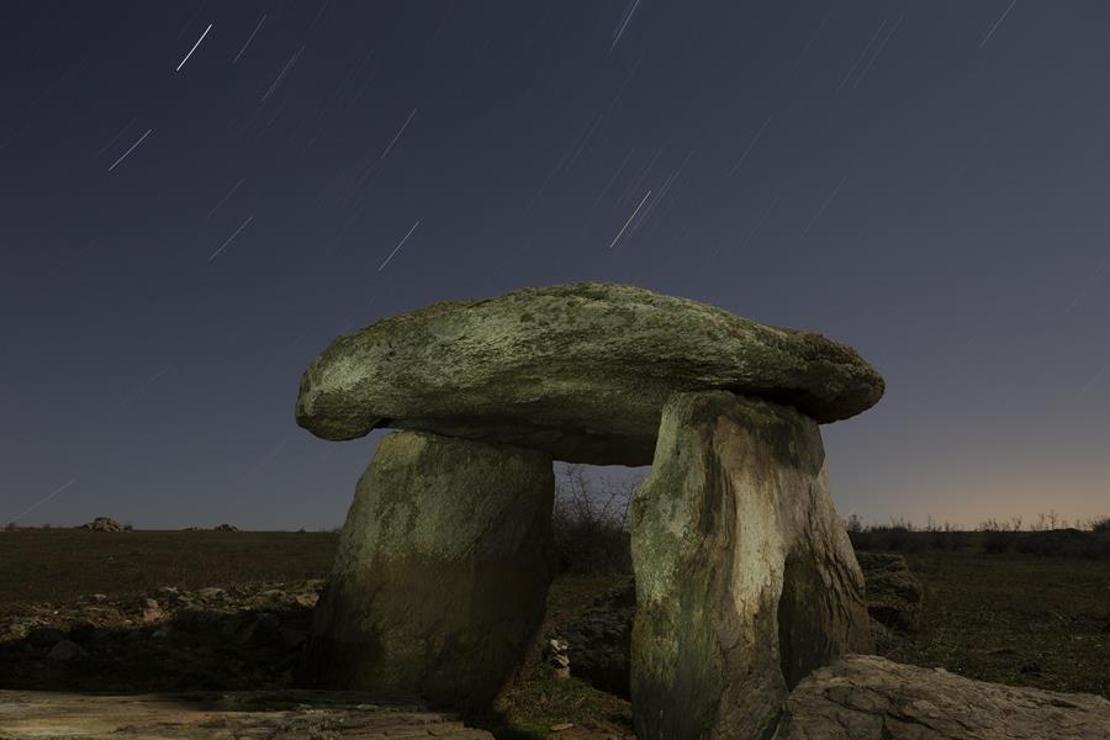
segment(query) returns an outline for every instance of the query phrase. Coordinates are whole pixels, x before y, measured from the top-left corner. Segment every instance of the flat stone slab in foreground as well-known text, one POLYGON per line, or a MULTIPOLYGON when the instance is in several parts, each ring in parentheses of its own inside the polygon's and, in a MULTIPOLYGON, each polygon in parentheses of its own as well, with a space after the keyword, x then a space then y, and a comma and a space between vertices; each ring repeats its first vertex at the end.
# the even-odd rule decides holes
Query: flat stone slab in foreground
POLYGON ((227 738, 260 737, 295 740, 311 737, 404 738, 450 738, 460 740, 492 740, 493 736, 484 730, 468 728, 452 715, 417 708, 385 706, 371 703, 367 696, 350 692, 275 691, 97 696, 71 693, 0 691, 0 738, 66 737, 72 740, 83 738, 227 738))
POLYGON ((793 407, 820 423, 849 418, 869 408, 881 398, 885 384, 879 374, 851 348, 813 333, 764 325, 710 305, 622 284, 577 283, 517 290, 494 299, 439 302, 419 310, 380 320, 353 334, 336 339, 310 365, 302 378, 296 409, 297 424, 330 441, 358 438, 378 427, 417 429, 451 436, 496 441, 542 450, 561 460, 597 464, 650 465, 663 405, 672 392, 719 389, 766 398, 793 407))
POLYGON ((971 680, 942 670, 895 663, 876 656, 850 655, 817 670, 799 684, 789 698, 774 740, 1008 740, 1012 739, 1103 740, 1110 737, 1110 700, 1095 695, 1064 693, 971 680))

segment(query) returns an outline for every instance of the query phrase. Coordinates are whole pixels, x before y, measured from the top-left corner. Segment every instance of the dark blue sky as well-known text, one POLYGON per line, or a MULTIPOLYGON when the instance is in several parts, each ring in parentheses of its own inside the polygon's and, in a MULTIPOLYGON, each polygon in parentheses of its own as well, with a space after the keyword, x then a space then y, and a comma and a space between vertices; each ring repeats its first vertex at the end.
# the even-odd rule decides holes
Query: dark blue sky
POLYGON ((547 2, 31 2, 0 3, 0 414, 0 519, 7 520, 48 497, 20 521, 75 524, 103 514, 152 528, 232 522, 251 529, 339 525, 380 433, 349 443, 327 443, 294 426, 298 378, 310 359, 337 335, 436 300, 496 295, 519 287, 577 280, 621 281, 714 304, 767 323, 817 330, 854 346, 887 377, 887 396, 872 412, 824 428, 834 495, 842 514, 962 521, 1056 510, 1069 519, 1110 512, 1110 135, 1110 6, 1103 2, 681 2, 674 0, 547 2))

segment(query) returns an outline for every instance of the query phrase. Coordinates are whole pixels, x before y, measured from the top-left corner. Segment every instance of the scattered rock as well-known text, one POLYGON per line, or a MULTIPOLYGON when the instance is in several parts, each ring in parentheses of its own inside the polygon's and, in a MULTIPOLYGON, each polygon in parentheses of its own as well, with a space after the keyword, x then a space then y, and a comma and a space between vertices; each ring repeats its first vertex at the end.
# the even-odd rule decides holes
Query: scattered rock
POLYGON ((895 663, 877 656, 851 654, 815 671, 796 687, 786 702, 784 713, 773 740, 999 740, 1038 738, 1061 740, 1093 740, 1110 737, 1110 700, 1095 695, 1063 693, 970 680, 945 671, 895 663))
POLYGON ((494 440, 545 451, 560 460, 598 464, 650 465, 663 405, 675 391, 720 389, 766 397, 794 407, 821 423, 852 417, 875 404, 883 394, 883 378, 851 348, 813 333, 764 325, 706 304, 617 283, 576 283, 518 290, 494 299, 439 302, 417 311, 381 320, 354 334, 338 338, 312 362, 302 377, 296 411, 297 423, 323 439, 342 440, 361 437, 380 426, 430 431, 450 436, 494 440))
POLYGON ((626 583, 609 590, 597 597, 575 618, 560 626, 560 634, 566 638, 571 675, 586 681, 597 688, 625 698, 630 697, 629 678, 629 660, 632 628, 636 605, 635 583, 630 577, 626 583))
POLYGON ((254 688, 283 688, 291 685, 290 669, 298 662, 311 625, 312 609, 323 581, 315 580, 305 582, 242 584, 222 589, 201 589, 205 594, 167 586, 140 597, 85 596, 63 604, 30 604, 16 613, 0 614, 0 688, 126 691, 174 691, 201 688, 239 689, 254 688), (51 651, 64 642, 69 643, 51 656, 51 651), (70 645, 80 646, 82 653, 75 652, 70 645), (240 639, 241 632, 248 631, 247 639, 240 639))

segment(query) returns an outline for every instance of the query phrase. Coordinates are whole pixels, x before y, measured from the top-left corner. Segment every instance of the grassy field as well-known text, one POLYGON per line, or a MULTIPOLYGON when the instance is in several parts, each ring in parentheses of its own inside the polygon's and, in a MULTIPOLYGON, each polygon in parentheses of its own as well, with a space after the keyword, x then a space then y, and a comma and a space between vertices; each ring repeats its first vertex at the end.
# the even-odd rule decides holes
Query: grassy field
POLYGON ((1110 562, 1075 558, 965 552, 930 551, 906 554, 911 569, 926 586, 924 626, 920 634, 900 640, 888 656, 901 662, 940 667, 976 679, 1065 691, 1084 691, 1110 697, 1110 562))
POLYGON ((0 614, 19 609, 20 603, 66 601, 89 593, 126 596, 169 585, 193 588, 259 581, 285 581, 325 577, 330 569, 339 535, 328 532, 254 532, 174 531, 93 532, 79 529, 27 529, 0 532, 0 614))
MULTIPOLYGON (((1067 691, 1085 691, 1110 697, 1110 561, 1009 553, 990 554, 976 551, 927 550, 905 554, 913 571, 926 585, 924 627, 917 635, 897 637, 886 652, 889 658, 908 663, 942 667, 972 678, 1067 691)), ((27 529, 0 533, 0 615, 18 612, 27 602, 64 602, 89 593, 131 595, 167 585, 195 588, 261 581, 284 581, 327 576, 338 537, 333 533, 176 531, 107 533, 60 529, 42 530, 27 529)), ((577 726, 563 738, 630 731, 629 703, 574 680, 556 681, 535 655, 516 684, 505 694, 496 714, 485 720, 502 738, 545 738, 552 725, 569 722, 577 726)), ((573 616, 597 594, 613 586, 621 577, 584 575, 557 578, 550 593, 546 628, 552 629, 573 616)))

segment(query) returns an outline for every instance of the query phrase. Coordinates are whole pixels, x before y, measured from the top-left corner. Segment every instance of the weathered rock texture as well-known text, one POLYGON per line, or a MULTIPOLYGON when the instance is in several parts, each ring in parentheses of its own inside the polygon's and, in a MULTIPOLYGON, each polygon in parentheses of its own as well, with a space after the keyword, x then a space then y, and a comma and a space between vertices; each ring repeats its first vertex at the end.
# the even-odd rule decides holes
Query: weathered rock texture
POLYGON ((383 319, 351 335, 338 338, 313 361, 302 378, 296 412, 298 424, 324 439, 341 440, 360 437, 377 427, 420 429, 452 436, 500 441, 549 452, 555 459, 598 464, 646 465, 651 462, 662 406, 673 391, 723 389, 772 399, 795 407, 821 423, 852 417, 876 403, 883 393, 883 379, 849 347, 812 333, 763 325, 705 304, 620 284, 578 283, 518 290, 495 299, 439 302, 414 312, 383 319))
POLYGON ((632 547, 637 593, 637 609, 632 637, 631 690, 638 738, 762 738, 773 727, 786 694, 813 669, 846 652, 865 652, 871 647, 863 580, 848 538, 827 491, 823 449, 816 422, 790 408, 721 391, 675 394, 664 407, 652 471, 634 494, 631 513, 632 547))
POLYGON ((155 695, 97 696, 51 692, 0 691, 0 738, 66 738, 70 740, 99 740, 110 738, 170 739, 205 738, 227 740, 252 737, 276 740, 301 740, 305 738, 359 738, 366 740, 436 736, 456 740, 492 740, 491 733, 465 726, 458 718, 419 707, 386 706, 374 702, 374 698, 349 692, 264 691, 155 695))
POLYGON ((550 456, 534 450, 407 431, 385 436, 360 481, 341 536, 334 570, 316 611, 305 677, 310 685, 363 690, 388 700, 423 699, 439 704, 469 707, 486 704, 516 669, 541 622, 550 575, 549 561, 554 481, 550 456))
POLYGON ((790 696, 774 740, 1101 740, 1110 737, 1110 700, 1089 694, 1062 693, 971 680, 945 671, 895 663, 876 656, 849 655, 805 677, 790 696))

